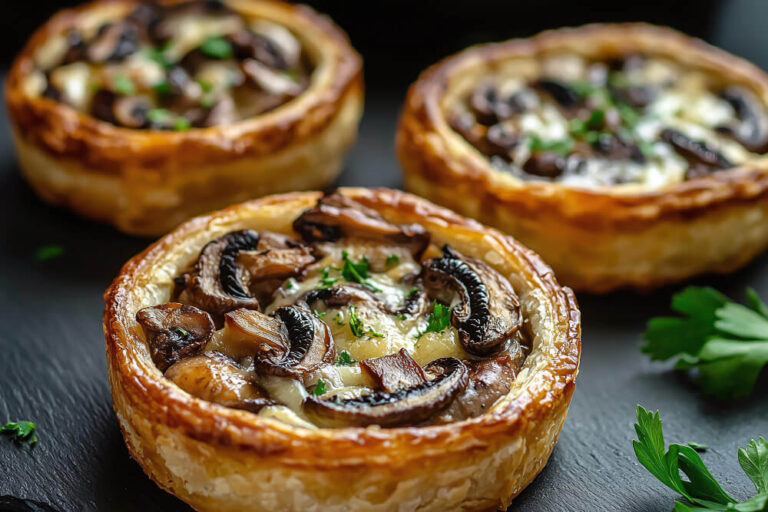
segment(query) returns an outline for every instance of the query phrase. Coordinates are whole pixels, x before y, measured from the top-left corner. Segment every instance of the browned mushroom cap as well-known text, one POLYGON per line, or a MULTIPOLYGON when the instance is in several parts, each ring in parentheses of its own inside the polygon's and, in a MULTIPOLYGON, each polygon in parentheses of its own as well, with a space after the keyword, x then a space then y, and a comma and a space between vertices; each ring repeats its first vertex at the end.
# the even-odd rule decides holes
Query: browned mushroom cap
POLYGON ((512 286, 507 279, 483 262, 460 254, 445 244, 442 257, 425 261, 423 267, 423 280, 428 295, 449 305, 457 293, 461 303, 452 309, 452 324, 457 328, 460 341, 467 352, 478 355, 486 355, 500 350, 503 346, 521 326, 522 320, 518 298, 512 286))
POLYGON ((282 325, 279 319, 251 310, 243 309, 237 309, 226 314, 224 318, 224 330, 217 349, 236 360, 249 356, 254 356, 261 352, 282 352, 288 349, 288 345, 282 325))
POLYGON ((370 289, 356 283, 343 283, 327 288, 319 288, 308 291, 299 298, 312 308, 318 302, 322 302, 326 308, 339 308, 353 304, 378 310, 386 314, 395 315, 415 316, 423 312, 427 306, 426 296, 421 290, 415 289, 406 296, 402 304, 398 306, 393 306, 385 302, 370 289))
POLYGON ((731 86, 722 91, 721 97, 729 103, 734 109, 739 122, 733 125, 717 127, 719 132, 727 134, 750 151, 758 153, 764 153, 768 151, 768 115, 757 97, 747 89, 737 86, 731 86))
POLYGON ((116 23, 109 23, 100 27, 97 34, 92 40, 88 42, 85 52, 89 60, 96 62, 107 62, 120 61, 139 50, 139 31, 136 25, 128 21, 123 21, 116 23))
POLYGON ((353 398, 342 399, 336 396, 326 399, 310 395, 304 402, 304 411, 319 424, 330 426, 355 425, 363 426, 370 425, 379 425, 383 427, 392 427, 400 425, 421 423, 427 420, 445 407, 466 387, 468 380, 466 367, 459 359, 448 357, 435 360, 423 369, 434 378, 423 384, 410 387, 391 393, 384 391, 379 391, 353 398))
POLYGON ((435 422, 440 424, 458 421, 484 414, 499 399, 507 394, 525 358, 513 358, 508 355, 484 360, 467 362, 469 369, 469 380, 468 384, 461 394, 444 410, 435 418, 435 422))
POLYGON ((219 352, 212 351, 177 362, 166 371, 165 376, 185 391, 199 398, 229 407, 257 412, 265 406, 278 404, 275 400, 269 399, 267 392, 255 383, 250 377, 245 369, 225 355, 219 352))
POLYGON ((378 384, 378 388, 390 393, 404 389, 423 385, 427 383, 427 379, 422 369, 404 348, 394 354, 360 361, 361 368, 378 384))
POLYGON ((660 135, 661 139, 670 144, 677 153, 686 160, 691 168, 686 175, 688 178, 707 173, 732 167, 734 165, 723 155, 709 146, 706 142, 692 139, 678 130, 667 128, 662 131, 660 135))
POLYGON ((162 371, 178 361, 196 354, 202 350, 214 331, 214 324, 209 314, 195 307, 171 302, 142 309, 136 313, 136 320, 144 330, 152 359, 156 366, 162 371))
POLYGON ((255 368, 262 373, 279 376, 298 377, 305 375, 332 361, 334 353, 334 341, 328 326, 305 308, 300 306, 285 306, 277 309, 272 317, 253 311, 240 310, 227 315, 227 320, 240 336, 239 345, 242 349, 247 342, 252 344, 255 368))
POLYGON ((335 241, 343 237, 354 237, 406 245, 417 260, 429 244, 430 234, 419 224, 399 225, 388 222, 376 211, 366 207, 354 200, 339 193, 332 193, 321 198, 316 206, 303 212, 293 223, 293 227, 307 242, 326 241, 335 241))

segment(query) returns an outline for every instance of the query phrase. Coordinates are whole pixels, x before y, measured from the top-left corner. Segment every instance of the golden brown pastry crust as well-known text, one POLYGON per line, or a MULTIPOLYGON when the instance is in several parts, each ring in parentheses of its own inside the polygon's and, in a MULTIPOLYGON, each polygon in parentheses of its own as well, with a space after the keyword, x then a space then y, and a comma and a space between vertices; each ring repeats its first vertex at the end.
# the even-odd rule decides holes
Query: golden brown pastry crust
POLYGON ((164 377, 151 359, 134 318, 137 309, 169 300, 173 276, 195 260, 204 243, 231 230, 246 228, 291 233, 291 220, 318 200, 319 193, 294 193, 255 200, 189 221, 128 262, 105 295, 104 324, 109 375, 115 410, 131 454, 157 484, 202 511, 280 510, 375 511, 398 510, 482 510, 506 507, 545 465, 563 423, 574 386, 580 355, 580 317, 572 291, 558 285, 551 270, 534 254, 509 237, 411 195, 384 189, 342 189, 343 193, 380 212, 388 220, 399 223, 421 222, 431 233, 436 244, 448 242, 463 254, 483 260, 509 278, 520 296, 522 309, 534 334, 533 348, 509 393, 486 414, 462 422, 430 427, 307 429, 193 398, 164 377))
POLYGON ((670 29, 642 24, 594 25, 545 32, 529 39, 472 47, 427 69, 410 89, 397 134, 397 152, 404 168, 406 189, 512 234, 538 253, 555 269, 560 280, 578 290, 602 292, 621 287, 650 288, 706 272, 730 272, 745 264, 768 245, 768 158, 760 158, 740 167, 714 173, 656 191, 639 191, 629 186, 580 189, 550 182, 524 182, 491 169, 487 159, 450 128, 445 118, 442 101, 458 81, 477 80, 513 59, 531 60, 544 53, 571 53, 598 58, 637 52, 668 58, 719 77, 726 83, 743 85, 768 105, 768 75, 746 61, 670 29))
MULTIPOLYGON (((232 7, 247 16, 262 17, 282 25, 294 32, 316 63, 310 86, 299 97, 265 114, 230 125, 178 132, 127 129, 103 122, 56 101, 26 94, 22 81, 35 68, 34 53, 47 39, 72 25, 82 13, 108 2, 130 8, 137 0, 103 0, 59 12, 33 35, 12 66, 8 77, 6 95, 20 166, 33 187, 45 200, 68 207, 85 216, 114 224, 123 231, 142 234, 162 234, 191 216, 252 197, 291 190, 321 188, 330 183, 340 171, 344 155, 355 138, 362 109, 363 84, 360 57, 350 45, 346 35, 327 18, 304 6, 264 0, 229 0, 232 7)), ((163 0, 174 4, 182 0, 163 0)))

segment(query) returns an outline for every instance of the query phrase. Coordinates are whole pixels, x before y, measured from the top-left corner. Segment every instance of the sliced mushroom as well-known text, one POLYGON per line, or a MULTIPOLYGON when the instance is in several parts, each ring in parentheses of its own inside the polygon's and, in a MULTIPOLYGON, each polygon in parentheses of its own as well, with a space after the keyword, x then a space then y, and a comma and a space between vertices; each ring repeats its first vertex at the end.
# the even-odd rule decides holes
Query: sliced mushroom
POLYGON ((289 69, 294 68, 299 65, 301 54, 301 44, 291 32, 283 26, 263 20, 257 20, 251 24, 251 28, 256 36, 264 40, 259 46, 253 56, 268 66, 279 69, 289 69))
POLYGON ((533 87, 546 93, 554 99, 561 107, 570 108, 576 106, 583 98, 576 90, 566 83, 562 81, 553 79, 540 79, 532 84, 533 87))
POLYGON ((298 95, 301 91, 301 86, 285 74, 274 70, 254 59, 247 59, 242 62, 242 69, 246 76, 250 78, 257 86, 267 93, 275 96, 292 97, 298 95))
POLYGON ((376 211, 366 207, 354 200, 339 193, 332 193, 321 198, 316 206, 303 212, 293 223, 293 227, 307 242, 326 241, 335 241, 343 237, 356 237, 406 245, 417 260, 429 244, 430 234, 419 224, 401 225, 394 224, 386 220, 376 211))
POLYGON ((678 130, 667 128, 662 131, 660 135, 661 139, 670 144, 676 152, 686 160, 690 164, 691 169, 687 175, 689 178, 694 176, 728 168, 733 167, 733 165, 725 156, 713 149, 704 141, 693 140, 678 130))
POLYGON ((239 116, 234 100, 229 96, 224 96, 215 103, 214 106, 207 110, 201 118, 199 125, 208 127, 215 126, 220 126, 232 124, 238 121, 239 116))
POLYGON ((450 423, 478 416, 485 413, 501 398, 509 393, 511 385, 524 361, 525 357, 520 358, 507 356, 502 356, 484 360, 466 362, 469 368, 469 375, 468 384, 461 394, 443 411, 435 419, 435 423, 441 424, 450 423))
POLYGON ((265 406, 278 404, 275 400, 269 399, 267 392, 255 383, 250 377, 245 369, 225 355, 219 352, 212 351, 177 362, 166 371, 165 376, 185 391, 199 398, 228 407, 257 412, 265 406))
POLYGON ((286 339, 282 324, 279 319, 249 309, 237 309, 226 314, 224 318, 224 329, 220 341, 215 348, 236 360, 240 360, 249 356, 253 357, 262 352, 276 352, 281 353, 287 350, 289 345, 286 339))
POLYGON ((155 364, 161 371, 165 371, 168 367, 177 362, 200 352, 211 337, 214 330, 214 324, 209 314, 195 307, 176 303, 167 303, 142 309, 136 313, 136 320, 144 330, 152 359, 155 364))
POLYGON ((127 97, 117 97, 114 102, 112 108, 115 123, 119 125, 131 128, 141 128, 147 126, 148 122, 148 113, 151 108, 151 103, 147 98, 132 96, 127 97))
POLYGON ((86 51, 88 59, 93 62, 115 62, 120 61, 138 51, 139 47, 139 32, 137 28, 133 23, 125 22, 108 23, 100 27, 96 36, 88 44, 86 51))
POLYGON ((245 269, 237 263, 237 256, 242 251, 258 250, 259 234, 252 230, 241 230, 228 233, 208 243, 202 250, 193 271, 188 277, 187 290, 196 304, 206 310, 216 314, 223 314, 238 308, 259 309, 258 299, 252 296, 248 290, 249 275, 245 269))
POLYGON ((429 296, 450 305, 457 294, 460 303, 452 308, 451 319, 458 332, 460 341, 467 352, 478 355, 486 355, 500 350, 504 345, 521 326, 522 320, 518 298, 510 282, 484 262, 459 254, 446 244, 443 248, 443 256, 426 261, 423 266, 423 282, 429 296))
POLYGON ((389 393, 393 393, 408 388, 421 386, 427 383, 427 379, 423 370, 413 358, 408 353, 404 348, 397 353, 385 356, 360 361, 360 366, 377 384, 379 389, 389 393))
MULTIPOLYGON (((334 341, 328 326, 307 309, 300 306, 285 306, 277 309, 274 314, 279 323, 280 331, 275 330, 275 324, 264 319, 260 320, 260 327, 265 332, 259 335, 263 341, 261 349, 255 353, 254 365, 258 371, 266 374, 285 377, 297 377, 304 376, 324 365, 333 361, 334 351, 334 341), (280 345, 273 344, 279 339, 280 345)), ((252 316, 260 318, 266 316, 252 311, 252 316)))
POLYGON ((310 307, 319 301, 324 303, 326 307, 333 308, 340 308, 352 304, 364 304, 375 308, 384 310, 386 306, 382 301, 378 299, 372 291, 360 285, 352 283, 345 283, 327 288, 319 288, 311 290, 303 295, 302 298, 310 307))
POLYGON ((719 131, 730 136, 751 152, 762 153, 768 152, 768 115, 760 101, 751 91, 739 86, 730 86, 721 92, 721 97, 733 107, 739 122, 731 125, 718 127, 719 131))
POLYGON ((524 112, 532 106, 531 96, 524 91, 518 92, 514 94, 504 95, 492 84, 486 84, 475 88, 471 94, 468 102, 471 110, 479 123, 489 126, 524 112))
POLYGON ((450 357, 435 360, 424 368, 425 373, 433 378, 423 383, 393 392, 377 391, 357 397, 343 399, 337 395, 326 399, 318 396, 309 396, 304 402, 304 411, 318 423, 329 426, 356 425, 362 426, 375 425, 390 427, 407 424, 412 425, 426 421, 449 404, 466 387, 468 380, 468 373, 465 365, 458 359, 450 357))
POLYGON ((645 163, 645 157, 642 152, 636 144, 620 136, 607 133, 602 133, 591 146, 598 152, 614 160, 631 160, 640 163, 645 163))
POLYGON ((531 175, 552 179, 556 178, 563 174, 566 167, 566 159, 558 153, 546 151, 532 153, 523 165, 522 169, 527 173, 531 175))

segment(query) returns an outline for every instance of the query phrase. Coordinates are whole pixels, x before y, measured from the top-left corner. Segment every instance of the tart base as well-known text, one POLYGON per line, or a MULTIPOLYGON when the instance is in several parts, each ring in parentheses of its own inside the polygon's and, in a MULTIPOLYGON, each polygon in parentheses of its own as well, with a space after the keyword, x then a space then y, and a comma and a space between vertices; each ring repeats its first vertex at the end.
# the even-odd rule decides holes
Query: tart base
POLYGON ((281 510, 368 511, 427 511, 504 509, 544 467, 559 434, 574 388, 580 354, 580 318, 573 293, 556 282, 550 269, 534 254, 506 236, 414 196, 390 190, 342 189, 342 193, 381 213, 387 220, 397 223, 419 222, 430 231, 436 244, 448 243, 467 256, 481 259, 509 278, 520 297, 521 308, 533 333, 533 347, 508 394, 483 415, 455 423, 428 427, 308 429, 200 400, 182 391, 154 366, 134 316, 138 309, 168 300, 173 286, 172 277, 195 260, 204 243, 231 230, 247 228, 291 233, 292 219, 319 199, 319 193, 296 193, 258 199, 189 221, 128 262, 105 295, 104 325, 109 378, 115 410, 130 452, 157 484, 201 511, 281 510))

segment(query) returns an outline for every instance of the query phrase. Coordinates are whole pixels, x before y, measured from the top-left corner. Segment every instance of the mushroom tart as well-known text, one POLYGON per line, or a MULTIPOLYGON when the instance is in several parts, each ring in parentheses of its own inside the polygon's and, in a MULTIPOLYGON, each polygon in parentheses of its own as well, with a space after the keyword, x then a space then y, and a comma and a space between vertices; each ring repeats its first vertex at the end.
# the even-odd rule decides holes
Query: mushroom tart
POLYGON ((536 255, 505 235, 411 195, 384 189, 343 189, 329 194, 295 193, 254 200, 187 222, 129 262, 107 292, 104 320, 109 377, 115 410, 130 452, 153 480, 200 511, 279 510, 481 510, 505 508, 545 465, 566 417, 580 358, 580 317, 572 291, 558 285, 551 271, 536 255))
POLYGON ((264 0, 161 0, 153 3, 130 0, 101 0, 58 13, 33 35, 9 72, 6 95, 20 167, 37 193, 48 202, 64 205, 88 217, 116 225, 121 231, 149 235, 162 234, 193 215, 269 193, 325 187, 335 178, 354 139, 362 108, 361 60, 342 31, 327 18, 304 6, 264 0))
POLYGON ((470 48, 428 69, 411 88, 399 125, 397 150, 405 171, 407 189, 512 234, 543 256, 565 284, 584 291, 603 292, 622 287, 649 288, 708 272, 729 272, 747 263, 768 245, 768 159, 768 76, 752 64, 670 29, 640 24, 618 24, 548 31, 532 38, 470 48))

